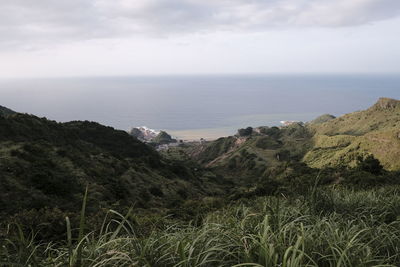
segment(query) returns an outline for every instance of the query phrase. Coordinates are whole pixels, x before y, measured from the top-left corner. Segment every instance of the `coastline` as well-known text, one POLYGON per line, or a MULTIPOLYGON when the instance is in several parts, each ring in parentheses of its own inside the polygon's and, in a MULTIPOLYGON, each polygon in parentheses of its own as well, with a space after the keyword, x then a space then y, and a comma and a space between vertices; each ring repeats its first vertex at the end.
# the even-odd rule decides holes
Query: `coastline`
POLYGON ((187 141, 198 141, 202 138, 208 141, 214 140, 223 137, 234 135, 238 129, 243 128, 250 126, 252 127, 267 126, 282 126, 281 121, 299 121, 306 122, 311 120, 324 113, 318 112, 308 113, 282 113, 260 114, 245 115, 232 117, 226 119, 225 123, 231 125, 222 127, 208 128, 191 129, 181 130, 165 129, 168 133, 175 137, 175 138, 187 141))
POLYGON ((166 130, 167 132, 178 139, 186 141, 199 141, 200 139, 204 139, 208 141, 216 140, 217 139, 221 137, 223 137, 230 136, 235 134, 235 130, 234 129, 233 131, 231 127, 224 127, 220 128, 208 128, 200 129, 178 130, 166 130))

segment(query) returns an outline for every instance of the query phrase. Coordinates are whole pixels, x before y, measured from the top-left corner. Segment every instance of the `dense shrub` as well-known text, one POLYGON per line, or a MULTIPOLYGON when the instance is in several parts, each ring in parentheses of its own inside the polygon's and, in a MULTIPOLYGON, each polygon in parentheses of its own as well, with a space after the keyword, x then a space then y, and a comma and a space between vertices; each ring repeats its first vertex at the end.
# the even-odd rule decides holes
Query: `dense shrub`
POLYGON ((264 137, 259 137, 255 143, 256 147, 263 149, 276 149, 282 146, 282 144, 281 142, 274 139, 268 136, 262 136, 264 137))
POLYGON ((281 130, 277 127, 264 127, 260 128, 260 133, 267 135, 276 139, 277 137, 278 139, 281 135, 281 130))
POLYGON ((248 128, 239 129, 238 132, 238 136, 242 137, 249 136, 253 133, 253 128, 251 127, 246 127, 248 128))

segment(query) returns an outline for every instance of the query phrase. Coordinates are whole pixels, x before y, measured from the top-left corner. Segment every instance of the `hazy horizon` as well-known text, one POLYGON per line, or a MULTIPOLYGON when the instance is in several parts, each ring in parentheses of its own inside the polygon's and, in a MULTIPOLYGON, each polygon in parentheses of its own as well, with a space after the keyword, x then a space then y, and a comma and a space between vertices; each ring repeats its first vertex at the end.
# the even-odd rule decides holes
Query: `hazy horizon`
POLYGON ((20 112, 25 112, 63 122, 75 120, 90 120, 124 130, 139 126, 146 126, 158 130, 166 130, 181 138, 212 138, 233 134, 239 128, 250 126, 278 125, 281 120, 309 121, 325 113, 330 113, 336 116, 367 108, 381 97, 400 98, 400 75, 213 75, 209 76, 205 75, 191 76, 166 76, 69 78, 4 80, 0 81, 1 105, 5 106, 20 112))

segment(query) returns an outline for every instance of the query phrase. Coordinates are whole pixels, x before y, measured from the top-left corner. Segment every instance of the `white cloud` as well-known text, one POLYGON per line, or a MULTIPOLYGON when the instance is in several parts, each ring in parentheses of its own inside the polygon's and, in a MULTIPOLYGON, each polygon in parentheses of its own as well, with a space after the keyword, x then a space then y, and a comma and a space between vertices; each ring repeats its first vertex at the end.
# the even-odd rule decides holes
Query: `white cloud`
POLYGON ((46 42, 61 42, 77 40, 87 40, 99 38, 129 37, 139 34, 162 36, 184 33, 226 31, 262 31, 279 28, 308 27, 339 27, 359 25, 387 19, 398 16, 400 12, 400 0, 394 0, 62 0, 58 1, 50 0, 1 0, 0 5, 0 42, 1 46, 24 46, 28 48, 46 42))

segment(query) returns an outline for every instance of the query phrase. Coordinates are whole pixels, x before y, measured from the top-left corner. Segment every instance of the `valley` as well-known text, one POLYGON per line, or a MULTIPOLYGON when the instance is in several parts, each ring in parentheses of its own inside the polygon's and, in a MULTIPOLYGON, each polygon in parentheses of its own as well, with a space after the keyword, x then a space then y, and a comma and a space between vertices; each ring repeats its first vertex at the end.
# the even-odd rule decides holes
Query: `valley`
POLYGON ((400 254, 394 245, 400 238, 400 232, 392 230, 399 223, 400 213, 398 190, 400 183, 400 100, 381 98, 370 108, 338 117, 323 115, 310 122, 295 122, 279 127, 262 126, 239 129, 236 135, 203 142, 179 142, 163 131, 157 133, 143 128, 147 132, 133 130, 129 133, 89 121, 76 121, 61 123, 27 114, 22 114, 0 107, 0 236, 1 240, 0 261, 12 265, 62 265, 68 260, 73 267, 78 261, 84 266, 92 266, 90 262, 105 262, 111 266, 228 266, 243 263, 271 266, 297 261, 300 266, 330 266, 345 257, 345 266, 377 264, 395 264, 400 258, 400 254), (54 256, 40 244, 55 244, 54 256), (385 238, 369 240, 379 230, 385 238), (335 228, 343 235, 334 242, 335 228), (160 150, 159 145, 176 144, 160 150), (327 237, 312 239, 324 233, 327 237), (121 258, 118 253, 127 255, 121 258))

